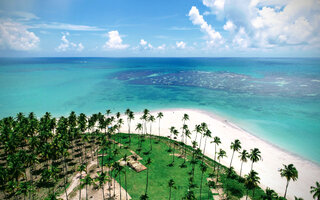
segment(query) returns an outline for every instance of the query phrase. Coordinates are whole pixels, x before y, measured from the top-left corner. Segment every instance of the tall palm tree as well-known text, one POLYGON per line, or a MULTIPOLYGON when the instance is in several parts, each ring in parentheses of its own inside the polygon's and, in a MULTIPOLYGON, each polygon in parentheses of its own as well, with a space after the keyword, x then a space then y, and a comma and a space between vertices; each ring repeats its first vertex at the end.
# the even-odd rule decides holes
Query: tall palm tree
POLYGON ((148 191, 149 179, 149 168, 151 167, 149 167, 151 163, 151 159, 149 158, 148 157, 146 164, 147 167, 148 165, 147 170, 146 185, 145 195, 147 196, 148 191))
POLYGON ((254 196, 255 188, 257 187, 260 182, 259 183, 260 178, 258 177, 258 173, 253 170, 251 170, 251 172, 247 175, 245 177, 245 185, 247 189, 246 200, 247 200, 248 196, 248 193, 249 189, 253 190, 253 198, 254 196))
MULTIPOLYGON (((126 197, 126 200, 128 200, 127 184, 127 178, 126 167, 124 167, 125 182, 126 197)), ((124 160, 127 166, 128 157, 127 159, 127 155, 126 153, 123 157, 123 162, 124 160)))
POLYGON ((265 200, 273 200, 278 198, 278 196, 276 192, 268 187, 267 186, 265 193, 266 194, 262 196, 262 199, 265 200))
POLYGON ((227 157, 226 153, 223 149, 220 149, 219 153, 218 151, 218 157, 217 157, 219 161, 219 163, 217 173, 217 181, 218 183, 219 174, 220 164, 221 158, 226 157, 227 157))
POLYGON ((148 119, 148 120, 150 123, 150 129, 149 136, 150 146, 150 150, 152 150, 151 133, 152 135, 152 124, 155 120, 155 117, 152 115, 150 115, 148 119))
POLYGON ((215 150, 214 159, 215 163, 214 164, 214 170, 215 172, 216 162, 217 148, 216 150, 217 146, 219 146, 220 143, 221 145, 221 141, 219 137, 215 136, 213 141, 210 142, 215 144, 215 150))
POLYGON ((159 141, 160 139, 160 121, 163 117, 163 113, 162 112, 158 112, 160 113, 157 113, 157 117, 159 121, 158 127, 159 141))
POLYGON ((203 155, 205 155, 205 151, 208 137, 209 138, 211 138, 211 132, 208 128, 204 134, 205 139, 205 143, 203 151, 203 155))
POLYGON ((242 171, 242 167, 244 162, 247 162, 247 159, 249 155, 247 151, 247 150, 244 149, 244 151, 243 149, 239 156, 241 162, 240 175, 241 177, 242 171))
POLYGON ((136 129, 134 130, 138 130, 138 134, 140 135, 139 138, 139 149, 141 149, 142 141, 142 135, 141 131, 143 130, 143 125, 140 123, 139 122, 136 126, 136 129))
POLYGON ((172 187, 173 188, 175 184, 175 183, 173 179, 170 179, 168 183, 169 191, 169 200, 171 200, 172 187))
POLYGON ((206 171, 207 171, 207 166, 203 163, 201 163, 200 167, 202 174, 201 172, 201 176, 200 191, 200 200, 202 199, 202 188, 203 176, 206 171))
POLYGON ((251 166, 251 170, 253 169, 253 165, 254 163, 259 161, 261 158, 261 153, 259 149, 257 148, 252 149, 250 151, 249 158, 252 162, 251 166))
POLYGON ((290 165, 284 165, 283 164, 284 168, 279 170, 280 172, 281 177, 285 177, 287 180, 287 182, 285 190, 284 198, 286 198, 287 190, 289 183, 290 180, 296 181, 298 178, 298 172, 296 168, 295 168, 293 164, 288 164, 290 165))
POLYGON ((87 188, 89 184, 89 186, 92 185, 93 181, 93 180, 88 173, 84 178, 85 179, 80 179, 81 183, 81 187, 82 189, 85 185, 86 189, 86 200, 88 200, 88 195, 87 188))
MULTIPOLYGON (((177 141, 173 140, 173 152, 172 156, 173 160, 172 159, 172 164, 173 166, 175 155, 175 150, 176 142, 177 141)), ((176 137, 177 137, 179 133, 178 130, 174 129, 173 131, 173 135, 176 137)))
POLYGON ((237 151, 238 152, 241 148, 241 144, 240 140, 237 139, 233 142, 232 142, 230 147, 233 151, 230 163, 230 169, 232 165, 233 155, 234 157, 234 152, 237 151))
POLYGON ((97 182, 100 189, 101 187, 102 191, 103 200, 105 199, 104 194, 104 185, 108 180, 109 182, 109 177, 106 177, 108 176, 104 173, 98 173, 98 175, 95 179, 95 182, 97 182))
POLYGON ((320 184, 317 180, 316 185, 317 186, 312 186, 311 185, 310 190, 311 188, 310 193, 313 194, 313 198, 317 200, 320 200, 320 184))
MULTIPOLYGON (((78 166, 78 170, 80 173, 80 181, 82 178, 82 172, 86 172, 86 165, 84 164, 82 164, 78 166)), ((79 193, 79 200, 81 200, 81 188, 80 186, 79 193)))
POLYGON ((134 120, 134 114, 131 110, 129 114, 128 114, 129 128, 129 146, 131 143, 131 133, 130 135, 131 131, 131 121, 134 120))
MULTIPOLYGON (((114 167, 116 171, 117 175, 119 175, 119 183, 121 187, 121 174, 124 167, 122 166, 117 162, 115 162, 114 165, 114 167)), ((122 199, 122 193, 120 189, 120 199, 122 199)))

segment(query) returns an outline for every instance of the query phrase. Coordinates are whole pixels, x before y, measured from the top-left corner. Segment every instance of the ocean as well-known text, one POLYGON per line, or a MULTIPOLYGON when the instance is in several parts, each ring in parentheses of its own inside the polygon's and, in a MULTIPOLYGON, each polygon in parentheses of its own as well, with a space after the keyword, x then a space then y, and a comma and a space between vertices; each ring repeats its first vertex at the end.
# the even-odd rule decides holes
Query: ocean
POLYGON ((72 111, 90 114, 110 109, 115 112, 119 111, 123 112, 128 108, 136 112, 142 111, 145 107, 151 110, 166 108, 192 108, 210 111, 225 118, 251 133, 282 148, 319 164, 320 158, 320 59, 314 58, 0 58, 0 117, 15 116, 19 111, 27 114, 32 111, 38 116, 43 115, 46 111, 51 112, 53 116, 67 115, 72 111))

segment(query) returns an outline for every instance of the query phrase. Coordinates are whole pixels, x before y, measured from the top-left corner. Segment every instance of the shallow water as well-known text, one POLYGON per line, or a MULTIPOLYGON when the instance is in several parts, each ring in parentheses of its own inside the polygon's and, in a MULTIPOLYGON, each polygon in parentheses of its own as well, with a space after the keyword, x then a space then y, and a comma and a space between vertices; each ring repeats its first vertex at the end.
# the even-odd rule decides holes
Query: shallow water
POLYGON ((4 117, 22 111, 26 113, 33 111, 39 116, 48 110, 54 115, 66 115, 72 110, 89 114, 110 109, 117 111, 123 111, 128 107, 135 111, 140 111, 145 108, 153 109, 166 108, 194 108, 212 111, 224 117, 252 133, 283 148, 316 162, 320 163, 320 149, 318 145, 320 141, 320 59, 264 58, 17 58, 13 59, 0 59, 0 116, 4 117))

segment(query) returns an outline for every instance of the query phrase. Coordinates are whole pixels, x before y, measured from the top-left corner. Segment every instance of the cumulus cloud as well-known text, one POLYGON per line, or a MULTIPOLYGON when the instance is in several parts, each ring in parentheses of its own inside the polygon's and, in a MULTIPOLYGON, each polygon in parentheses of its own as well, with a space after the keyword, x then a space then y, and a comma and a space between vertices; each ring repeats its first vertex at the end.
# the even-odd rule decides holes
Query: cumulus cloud
POLYGON ((192 22, 195 25, 199 25, 201 30, 202 31, 207 34, 208 38, 208 40, 207 42, 212 45, 217 45, 223 43, 223 39, 220 33, 216 31, 215 30, 214 28, 205 21, 202 15, 200 15, 199 11, 194 5, 189 12, 189 15, 188 13, 189 18, 192 22))
POLYGON ((230 43, 237 46, 259 48, 271 48, 279 46, 301 46, 303 47, 310 46, 320 47, 320 37, 318 33, 320 32, 320 0, 250 0, 203 0, 203 4, 209 8, 220 20, 224 19, 227 23, 223 26, 224 30, 231 31, 231 29, 234 33, 229 40, 230 43))
POLYGON ((0 20, 0 48, 3 49, 8 49, 20 51, 26 51, 30 50, 35 49, 37 48, 40 41, 39 37, 38 37, 32 32, 28 30, 28 27, 20 23, 8 19, 6 20, 0 20))
POLYGON ((111 31, 107 34, 109 38, 109 40, 104 44, 103 48, 106 49, 125 49, 129 47, 129 45, 128 44, 124 44, 122 43, 122 39, 120 35, 119 36, 119 32, 115 30, 116 31, 111 31))
POLYGON ((182 41, 178 42, 177 40, 176 45, 176 47, 180 49, 185 49, 186 45, 186 43, 182 41))
POLYGON ((143 39, 140 40, 140 45, 143 46, 147 45, 147 42, 143 39))
POLYGON ((224 26, 223 27, 224 30, 229 31, 234 31, 236 27, 232 21, 228 20, 224 26))
POLYGON ((56 48, 56 51, 60 52, 71 51, 79 51, 79 52, 83 51, 84 47, 82 43, 78 43, 78 44, 71 42, 67 39, 67 36, 71 35, 68 33, 70 32, 65 32, 67 33, 62 33, 61 41, 60 45, 56 48))
POLYGON ((165 50, 166 49, 166 45, 164 44, 161 45, 156 48, 159 50, 165 50))

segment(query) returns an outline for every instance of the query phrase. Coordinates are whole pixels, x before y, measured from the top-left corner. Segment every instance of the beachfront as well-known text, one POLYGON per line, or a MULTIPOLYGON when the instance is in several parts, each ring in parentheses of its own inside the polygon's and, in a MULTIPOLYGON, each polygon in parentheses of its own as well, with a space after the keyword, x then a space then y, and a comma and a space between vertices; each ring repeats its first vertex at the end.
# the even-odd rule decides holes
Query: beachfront
MULTIPOLYGON (((242 149, 248 150, 255 148, 259 148, 261 152, 262 160, 254 164, 254 170, 258 172, 261 179, 260 182, 260 186, 264 189, 269 187, 279 193, 279 195, 283 195, 285 190, 286 179, 280 177, 279 169, 283 168, 283 164, 287 165, 292 163, 297 169, 299 173, 299 177, 297 181, 293 182, 293 181, 290 182, 287 195, 289 199, 294 199, 294 196, 301 197, 305 199, 312 199, 312 195, 310 193, 310 186, 313 186, 320 176, 320 166, 298 156, 292 154, 275 146, 270 143, 259 138, 247 132, 243 129, 213 114, 201 110, 187 109, 169 109, 165 110, 150 111, 152 115, 156 116, 158 112, 162 112, 164 116, 161 120, 160 132, 161 136, 169 136, 170 134, 169 128, 174 125, 181 134, 181 128, 183 124, 182 120, 184 113, 188 114, 190 119, 186 123, 189 127, 190 130, 194 130, 195 125, 204 122, 208 124, 208 128, 212 131, 212 136, 217 136, 221 138, 221 143, 219 147, 226 151, 228 157, 221 159, 222 165, 229 166, 232 153, 230 145, 235 139, 239 139, 241 141, 242 149)), ((241 162, 238 158, 239 153, 235 153, 232 166, 239 174, 241 162)), ((207 145, 205 154, 213 159, 214 156, 214 144, 208 142, 207 145)), ((135 119, 131 121, 132 127, 141 122, 141 113, 135 113, 135 119)), ((243 165, 242 175, 249 173, 251 165, 250 161, 249 161, 243 165)), ((158 121, 156 120, 152 126, 152 134, 158 135, 158 121)), ((128 132, 126 118, 124 115, 124 124, 121 130, 123 132, 128 132)), ((195 132, 192 131, 191 139, 195 139, 195 132)), ((180 133, 177 139, 177 141, 180 141, 180 133)), ((191 141, 189 138, 188 145, 191 145, 191 141)), ((202 147, 203 149, 204 142, 202 142, 202 147)))

